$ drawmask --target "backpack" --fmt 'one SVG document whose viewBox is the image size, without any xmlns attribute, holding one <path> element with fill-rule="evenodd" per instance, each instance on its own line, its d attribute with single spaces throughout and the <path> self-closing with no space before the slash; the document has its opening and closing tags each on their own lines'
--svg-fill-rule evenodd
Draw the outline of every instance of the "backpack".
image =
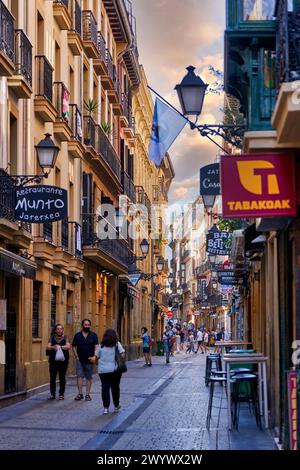
<svg viewBox="0 0 300 470">
<path fill-rule="evenodd" d="M 148 341 L 147 341 L 149 345 L 149 347 L 152 347 L 154 343 L 151 337 L 149 335 L 148 337 Z"/>
</svg>

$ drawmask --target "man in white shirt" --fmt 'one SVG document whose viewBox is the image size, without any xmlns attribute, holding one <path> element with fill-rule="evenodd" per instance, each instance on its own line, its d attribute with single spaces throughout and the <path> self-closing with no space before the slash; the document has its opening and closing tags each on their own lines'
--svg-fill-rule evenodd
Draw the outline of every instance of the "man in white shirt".
<svg viewBox="0 0 300 470">
<path fill-rule="evenodd" d="M 198 328 L 196 339 L 196 340 L 198 344 L 198 348 L 197 346 L 196 354 L 198 351 L 200 347 L 201 349 L 201 353 L 204 354 L 203 345 L 203 334 L 200 328 Z"/>
</svg>

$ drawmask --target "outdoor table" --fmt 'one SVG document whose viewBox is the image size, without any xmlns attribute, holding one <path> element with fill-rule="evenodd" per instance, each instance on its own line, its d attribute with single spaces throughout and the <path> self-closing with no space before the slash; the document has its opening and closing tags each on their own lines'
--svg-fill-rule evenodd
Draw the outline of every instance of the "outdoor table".
<svg viewBox="0 0 300 470">
<path fill-rule="evenodd" d="M 259 405 L 260 411 L 260 416 L 264 415 L 265 428 L 268 429 L 268 409 L 267 386 L 267 377 L 266 368 L 268 357 L 264 356 L 260 353 L 240 354 L 235 354 L 231 353 L 224 356 L 224 360 L 226 373 L 227 383 L 228 416 L 228 426 L 230 431 L 232 429 L 231 400 L 230 364 L 241 364 L 245 363 L 258 364 Z"/>
<path fill-rule="evenodd" d="M 251 346 L 252 344 L 251 342 L 243 341 L 216 341 L 215 344 L 216 346 L 221 347 L 221 354 L 223 359 L 224 357 L 225 348 L 227 347 L 244 346 Z"/>
</svg>

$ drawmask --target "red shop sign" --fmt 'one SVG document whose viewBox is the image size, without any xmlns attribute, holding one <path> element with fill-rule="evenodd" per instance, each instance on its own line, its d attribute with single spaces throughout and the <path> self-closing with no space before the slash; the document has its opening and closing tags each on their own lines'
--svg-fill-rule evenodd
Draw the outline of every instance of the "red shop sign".
<svg viewBox="0 0 300 470">
<path fill-rule="evenodd" d="M 222 191 L 223 213 L 224 218 L 278 217 L 289 216 L 296 216 L 297 210 L 295 182 L 295 156 L 291 153 L 274 153 L 270 154 L 258 154 L 231 156 L 221 156 L 221 177 Z"/>
</svg>

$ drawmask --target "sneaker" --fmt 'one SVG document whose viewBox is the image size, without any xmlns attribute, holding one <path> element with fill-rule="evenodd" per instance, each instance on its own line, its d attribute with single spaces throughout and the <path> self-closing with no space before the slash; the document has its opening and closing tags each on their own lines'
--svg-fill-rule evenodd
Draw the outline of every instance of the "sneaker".
<svg viewBox="0 0 300 470">
<path fill-rule="evenodd" d="M 152 363 L 148 363 L 148 366 L 151 367 L 152 365 Z"/>
<path fill-rule="evenodd" d="M 109 409 L 108 408 L 104 408 L 104 410 L 103 414 L 105 415 L 109 414 Z"/>
<path fill-rule="evenodd" d="M 117 405 L 119 406 L 115 407 L 114 412 L 118 412 L 121 408 L 121 405 Z"/>
</svg>

